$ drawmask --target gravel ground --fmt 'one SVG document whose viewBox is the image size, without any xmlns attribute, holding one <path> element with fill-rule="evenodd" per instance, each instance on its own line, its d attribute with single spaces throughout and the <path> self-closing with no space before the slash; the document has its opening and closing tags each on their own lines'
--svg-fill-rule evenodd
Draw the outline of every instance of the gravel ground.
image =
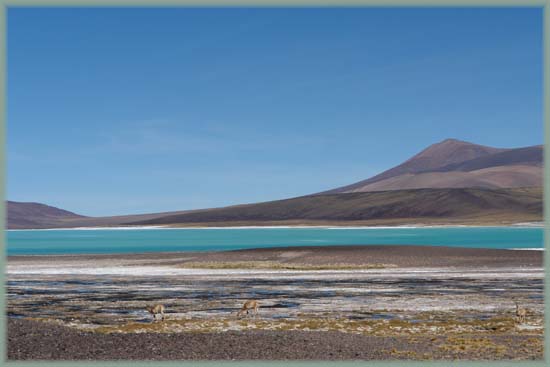
<svg viewBox="0 0 550 367">
<path fill-rule="evenodd" d="M 451 352 L 441 346 L 446 343 L 452 346 L 446 337 L 412 337 L 406 336 L 386 337 L 370 336 L 332 332 L 287 331 L 283 332 L 265 331 L 232 332 L 218 333 L 136 334 L 104 334 L 83 332 L 54 324 L 20 319 L 9 319 L 8 324 L 8 360 L 117 360 L 121 359 L 144 360 L 300 360 L 354 360 L 417 359 L 427 358 L 445 359 L 542 359 L 542 348 L 535 347 L 533 335 L 492 335 L 484 337 L 490 341 L 481 348 L 469 347 L 462 351 Z"/>
</svg>

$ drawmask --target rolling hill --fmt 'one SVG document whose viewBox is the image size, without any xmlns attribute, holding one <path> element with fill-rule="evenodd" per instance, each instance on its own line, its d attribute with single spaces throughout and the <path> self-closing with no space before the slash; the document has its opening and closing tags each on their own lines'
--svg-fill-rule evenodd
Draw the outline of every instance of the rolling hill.
<svg viewBox="0 0 550 367">
<path fill-rule="evenodd" d="M 111 226 L 123 226 L 130 222 L 143 220 L 143 221 L 166 216 L 187 213 L 190 211 L 178 211 L 147 214 L 129 215 L 98 217 L 90 217 L 81 215 L 54 207 L 43 204 L 8 201 L 7 206 L 8 211 L 7 216 L 7 229 L 35 229 L 58 228 L 92 227 Z"/>
<path fill-rule="evenodd" d="M 27 202 L 21 202 L 7 201 L 8 222 L 7 225 L 9 229 L 26 228 L 40 228 L 44 226 L 47 227 L 56 225 L 59 221 L 87 218 L 85 217 L 65 210 L 39 203 Z"/>
<path fill-rule="evenodd" d="M 542 206 L 542 188 L 495 189 L 455 188 L 446 189 L 424 189 L 334 194 L 301 197 L 290 199 L 220 208 L 167 216 L 127 224 L 136 225 L 218 224 L 261 224 L 287 221 L 299 223 L 332 222 L 379 222 L 408 223 L 421 222 L 425 223 L 438 222 L 467 222 L 471 220 L 490 222 L 505 222 L 541 220 Z"/>
</svg>

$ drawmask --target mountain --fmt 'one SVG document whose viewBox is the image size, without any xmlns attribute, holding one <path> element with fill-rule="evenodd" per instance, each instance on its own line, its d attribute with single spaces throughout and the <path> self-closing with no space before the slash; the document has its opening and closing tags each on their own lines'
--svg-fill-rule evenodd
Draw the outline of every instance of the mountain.
<svg viewBox="0 0 550 367">
<path fill-rule="evenodd" d="M 37 228 L 63 228 L 109 226 L 142 226 L 147 225 L 180 226 L 277 225 L 311 224 L 390 225 L 419 223 L 428 224 L 505 224 L 542 220 L 542 188 L 481 189 L 469 188 L 448 188 L 444 189 L 420 189 L 316 195 L 260 203 L 209 209 L 136 215 L 105 217 L 86 217 L 42 204 L 8 202 L 8 228 L 14 229 Z"/>
<path fill-rule="evenodd" d="M 435 170 L 436 171 L 446 172 L 451 171 L 472 171 L 491 167 L 504 166 L 527 166 L 542 167 L 543 161 L 543 146 L 541 145 L 522 148 L 510 149 L 486 155 L 473 159 L 471 159 L 444 166 Z"/>
<path fill-rule="evenodd" d="M 33 229 L 56 228 L 94 227 L 103 226 L 122 226 L 129 222 L 142 221 L 172 215 L 187 213 L 191 211 L 177 211 L 147 214 L 127 215 L 99 217 L 89 217 L 81 215 L 65 210 L 39 203 L 31 203 L 7 201 L 7 229 Z"/>
<path fill-rule="evenodd" d="M 51 226 L 61 221 L 75 219 L 80 219 L 85 217 L 66 210 L 65 210 L 39 203 L 27 202 L 21 202 L 7 201 L 7 208 L 8 216 L 7 227 L 11 229 L 22 228 L 39 228 L 45 226 Z"/>
<path fill-rule="evenodd" d="M 542 186 L 543 168 L 543 147 L 539 146 L 511 149 L 505 149 L 489 147 L 452 139 L 448 139 L 439 143 L 432 145 L 401 164 L 368 179 L 346 186 L 323 192 L 324 194 L 412 189 L 425 188 L 462 188 L 466 187 L 489 188 L 535 187 Z"/>
<path fill-rule="evenodd" d="M 68 211 L 37 203 L 8 202 L 8 228 L 62 228 L 109 226 L 163 225 L 175 226 L 212 225 L 259 225 L 282 224 L 397 224 L 420 223 L 491 224 L 504 224 L 542 220 L 543 146 L 510 149 L 494 148 L 448 138 L 425 149 L 403 163 L 366 180 L 321 193 L 290 199 L 219 208 L 134 215 L 103 217 L 86 217 Z"/>
<path fill-rule="evenodd" d="M 542 188 L 487 189 L 463 188 L 459 189 L 424 189 L 317 195 L 261 203 L 218 208 L 161 217 L 144 221 L 127 223 L 133 225 L 171 225 L 188 224 L 259 225 L 269 223 L 281 223 L 348 222 L 411 223 L 417 222 L 430 223 L 440 221 L 466 223 L 472 221 L 476 223 L 508 223 L 518 221 L 530 221 L 541 220 L 542 206 Z"/>
</svg>

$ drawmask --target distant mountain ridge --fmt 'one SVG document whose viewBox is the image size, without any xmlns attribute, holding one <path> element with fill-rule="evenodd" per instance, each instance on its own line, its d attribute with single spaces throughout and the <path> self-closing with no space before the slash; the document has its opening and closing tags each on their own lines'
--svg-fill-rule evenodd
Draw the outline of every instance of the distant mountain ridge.
<svg viewBox="0 0 550 367">
<path fill-rule="evenodd" d="M 436 222 L 447 221 L 465 223 L 474 220 L 485 223 L 510 223 L 520 221 L 542 221 L 543 145 L 512 149 L 496 148 L 474 144 L 454 139 L 447 139 L 425 149 L 401 164 L 370 178 L 353 184 L 316 194 L 290 199 L 227 207 L 185 211 L 104 217 L 87 217 L 40 203 L 23 203 L 8 201 L 8 228 L 14 229 L 35 228 L 61 228 L 113 226 L 166 225 L 172 226 L 199 225 L 254 225 L 358 222 L 372 224 L 388 223 L 393 224 L 413 223 L 420 221 Z"/>
<path fill-rule="evenodd" d="M 44 204 L 32 202 L 23 202 L 7 201 L 8 223 L 8 228 L 38 228 L 44 226 L 54 225 L 61 220 L 80 219 L 87 217 L 72 212 Z"/>
<path fill-rule="evenodd" d="M 176 211 L 147 214 L 127 215 L 100 217 L 92 217 L 80 215 L 72 212 L 47 205 L 38 203 L 32 203 L 7 201 L 7 229 L 33 229 L 62 228 L 114 226 L 123 226 L 127 223 L 142 220 L 147 220 L 159 217 L 186 213 L 190 211 Z"/>
</svg>

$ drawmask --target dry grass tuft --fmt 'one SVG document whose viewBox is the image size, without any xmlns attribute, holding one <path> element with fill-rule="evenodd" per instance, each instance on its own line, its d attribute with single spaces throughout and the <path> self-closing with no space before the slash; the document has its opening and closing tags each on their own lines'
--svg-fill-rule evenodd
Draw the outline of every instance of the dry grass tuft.
<svg viewBox="0 0 550 367">
<path fill-rule="evenodd" d="M 314 264 L 288 263 L 284 263 L 272 261 L 235 261 L 233 262 L 187 262 L 180 265 L 181 268 L 204 269 L 255 269 L 278 270 L 357 270 L 380 269 L 394 266 L 393 265 L 383 264 L 346 264 L 342 263 L 334 264 L 322 264 L 318 265 Z"/>
</svg>

